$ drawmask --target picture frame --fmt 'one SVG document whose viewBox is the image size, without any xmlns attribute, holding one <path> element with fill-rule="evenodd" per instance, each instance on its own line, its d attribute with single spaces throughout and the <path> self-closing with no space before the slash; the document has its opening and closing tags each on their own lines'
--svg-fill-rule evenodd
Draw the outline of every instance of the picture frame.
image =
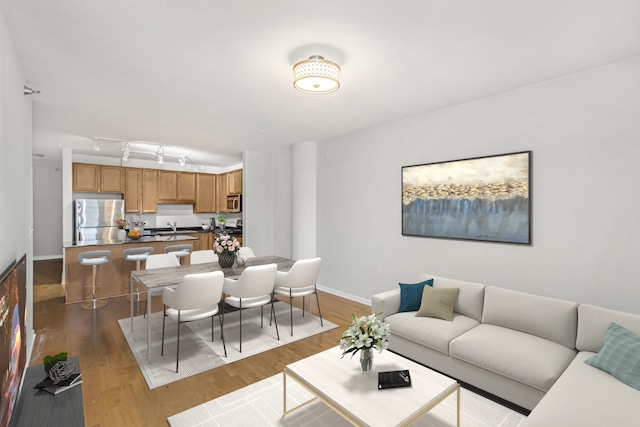
<svg viewBox="0 0 640 427">
<path fill-rule="evenodd" d="M 531 198 L 532 166 L 532 151 L 519 152 L 408 166 L 402 166 L 402 235 L 409 236 L 454 239 L 532 245 Z"/>
</svg>

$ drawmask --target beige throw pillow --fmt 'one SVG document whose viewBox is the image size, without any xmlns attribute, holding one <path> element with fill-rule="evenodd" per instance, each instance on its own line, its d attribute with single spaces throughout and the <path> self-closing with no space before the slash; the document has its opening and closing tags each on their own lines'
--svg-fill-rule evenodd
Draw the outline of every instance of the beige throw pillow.
<svg viewBox="0 0 640 427">
<path fill-rule="evenodd" d="M 423 292 L 421 305 L 415 316 L 418 317 L 433 317 L 451 321 L 453 318 L 453 309 L 455 301 L 459 293 L 459 288 L 432 288 L 428 286 L 425 286 Z"/>
</svg>

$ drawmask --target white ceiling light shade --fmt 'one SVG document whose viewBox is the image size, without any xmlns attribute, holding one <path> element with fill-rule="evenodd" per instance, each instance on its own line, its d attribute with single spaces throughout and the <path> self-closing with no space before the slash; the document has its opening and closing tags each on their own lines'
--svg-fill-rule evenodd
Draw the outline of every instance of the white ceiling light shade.
<svg viewBox="0 0 640 427">
<path fill-rule="evenodd" d="M 329 93 L 337 90 L 340 86 L 339 82 L 341 70 L 336 63 L 326 60 L 321 55 L 313 55 L 307 60 L 300 61 L 293 67 L 294 81 L 294 87 L 298 90 L 303 92 L 320 94 Z"/>
</svg>

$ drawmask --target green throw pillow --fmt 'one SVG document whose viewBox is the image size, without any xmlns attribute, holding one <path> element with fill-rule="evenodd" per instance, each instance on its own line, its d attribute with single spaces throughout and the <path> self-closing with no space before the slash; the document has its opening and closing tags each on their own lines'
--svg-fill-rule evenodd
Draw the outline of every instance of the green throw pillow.
<svg viewBox="0 0 640 427">
<path fill-rule="evenodd" d="M 588 364 L 604 371 L 610 374 L 619 380 L 636 389 L 640 390 L 640 337 L 634 334 L 616 323 L 611 323 L 606 332 L 604 344 L 598 353 L 585 361 Z"/>
<path fill-rule="evenodd" d="M 400 289 L 400 307 L 398 311 L 399 312 L 417 311 L 421 305 L 423 290 L 425 286 L 433 286 L 433 278 L 428 280 L 414 284 L 407 284 L 399 283 Z"/>
<path fill-rule="evenodd" d="M 432 317 L 450 321 L 453 319 L 453 309 L 455 301 L 459 293 L 459 288 L 436 288 L 424 287 L 421 305 L 416 315 L 418 317 Z"/>
</svg>

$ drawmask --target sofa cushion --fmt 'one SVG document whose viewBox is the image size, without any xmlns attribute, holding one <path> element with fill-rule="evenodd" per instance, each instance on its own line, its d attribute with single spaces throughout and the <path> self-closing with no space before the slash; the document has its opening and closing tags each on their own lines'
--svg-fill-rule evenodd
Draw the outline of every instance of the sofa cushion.
<svg viewBox="0 0 640 427">
<path fill-rule="evenodd" d="M 615 323 L 611 323 L 606 333 L 604 345 L 596 355 L 586 360 L 585 363 L 607 372 L 619 380 L 636 389 L 640 390 L 640 337 Z"/>
<path fill-rule="evenodd" d="M 429 279 L 415 284 L 407 284 L 399 283 L 400 291 L 400 305 L 398 312 L 416 311 L 420 308 L 424 287 L 427 286 L 431 287 L 433 284 L 433 279 Z"/>
<path fill-rule="evenodd" d="M 578 328 L 577 333 L 576 348 L 581 351 L 585 351 L 598 352 L 603 346 L 606 333 L 610 324 L 613 322 L 627 329 L 635 334 L 640 335 L 640 315 L 599 307 L 587 304 L 580 304 L 578 308 Z"/>
<path fill-rule="evenodd" d="M 613 426 L 618 427 L 638 427 L 637 410 L 640 392 L 624 384 L 608 374 L 585 363 L 584 360 L 592 356 L 594 352 L 580 352 L 550 390 L 542 399 L 521 426 L 526 427 L 570 426 L 591 427 Z"/>
<path fill-rule="evenodd" d="M 485 284 L 456 280 L 428 274 L 421 274 L 418 280 L 426 280 L 432 278 L 434 279 L 433 288 L 456 288 L 461 289 L 454 305 L 454 312 L 459 313 L 479 321 L 481 320 L 483 307 Z"/>
<path fill-rule="evenodd" d="M 421 305 L 415 316 L 420 317 L 434 317 L 449 321 L 453 320 L 453 307 L 459 292 L 459 288 L 442 288 L 436 289 L 428 288 L 424 288 Z"/>
<path fill-rule="evenodd" d="M 392 333 L 390 340 L 393 341 L 393 336 L 396 335 L 445 354 L 449 354 L 449 344 L 451 340 L 479 325 L 479 322 L 466 316 L 454 313 L 452 321 L 446 321 L 438 318 L 422 317 L 415 317 L 415 312 L 407 312 L 403 313 L 399 313 L 386 317 L 385 320 L 390 326 Z"/>
<path fill-rule="evenodd" d="M 549 389 L 575 356 L 576 351 L 554 342 L 540 337 L 500 326 L 488 324 L 482 324 L 452 340 L 450 344 L 450 355 L 453 357 L 545 392 Z"/>
<path fill-rule="evenodd" d="M 485 289 L 485 296 L 482 323 L 506 327 L 527 333 L 556 342 L 570 348 L 575 348 L 577 325 L 577 303 L 530 294 L 488 285 Z"/>
</svg>

